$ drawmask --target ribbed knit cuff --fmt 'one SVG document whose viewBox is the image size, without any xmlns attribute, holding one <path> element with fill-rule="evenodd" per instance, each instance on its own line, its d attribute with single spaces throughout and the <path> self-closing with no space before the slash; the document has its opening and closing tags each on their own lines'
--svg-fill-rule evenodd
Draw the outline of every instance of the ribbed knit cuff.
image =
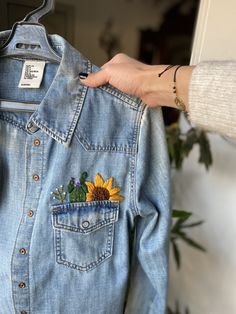
<svg viewBox="0 0 236 314">
<path fill-rule="evenodd" d="M 201 62 L 194 68 L 189 88 L 189 112 L 190 120 L 199 127 L 203 128 L 207 130 L 221 133 L 232 137 L 236 137 L 236 61 L 224 61 L 220 62 L 216 61 Z"/>
</svg>

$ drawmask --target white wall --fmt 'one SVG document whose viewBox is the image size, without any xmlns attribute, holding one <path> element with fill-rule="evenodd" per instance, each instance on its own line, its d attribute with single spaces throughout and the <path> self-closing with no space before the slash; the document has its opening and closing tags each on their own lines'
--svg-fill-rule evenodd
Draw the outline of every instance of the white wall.
<svg viewBox="0 0 236 314">
<path fill-rule="evenodd" d="M 201 2 L 198 21 L 196 27 L 196 32 L 194 40 L 193 50 L 191 62 L 192 64 L 196 64 L 201 60 L 219 60 L 236 59 L 236 43 L 235 39 L 236 29 L 236 0 L 202 0 Z"/>
<path fill-rule="evenodd" d="M 210 139 L 213 156 L 213 166 L 208 172 L 197 163 L 198 153 L 195 149 L 186 161 L 182 172 L 173 173 L 174 191 L 174 207 L 192 211 L 196 220 L 206 220 L 202 226 L 192 230 L 190 234 L 207 249 L 206 255 L 185 245 L 181 245 L 183 265 L 180 272 L 176 272 L 175 265 L 171 257 L 171 266 L 170 279 L 171 283 L 170 298 L 171 302 L 178 299 L 182 305 L 189 305 L 191 314 L 236 314 L 236 191 L 236 141 L 229 142 L 218 135 L 210 135 Z M 197 63 L 202 60 L 236 59 L 236 42 L 235 38 L 236 30 L 236 0 L 202 0 L 200 14 L 193 48 L 192 63 Z"/>
<path fill-rule="evenodd" d="M 170 266 L 170 300 L 173 304 L 175 299 L 179 300 L 181 305 L 188 305 L 192 314 L 232 314 L 236 313 L 236 252 L 236 208 L 235 204 L 236 198 L 235 188 L 236 176 L 236 168 L 235 164 L 236 156 L 236 142 L 231 144 L 218 135 L 211 135 L 210 139 L 213 156 L 213 167 L 207 172 L 204 167 L 199 165 L 198 160 L 198 149 L 194 150 L 184 164 L 183 170 L 180 172 L 173 173 L 174 193 L 174 208 L 183 209 L 194 213 L 193 221 L 204 219 L 205 223 L 202 226 L 191 229 L 189 235 L 208 250 L 206 254 L 191 248 L 184 244 L 180 245 L 182 256 L 182 266 L 180 271 L 177 271 L 171 253 Z"/>
</svg>

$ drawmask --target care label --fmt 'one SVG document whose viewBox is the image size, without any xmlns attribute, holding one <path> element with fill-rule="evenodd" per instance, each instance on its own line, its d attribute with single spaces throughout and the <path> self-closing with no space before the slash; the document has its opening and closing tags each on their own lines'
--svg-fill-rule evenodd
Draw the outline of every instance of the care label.
<svg viewBox="0 0 236 314">
<path fill-rule="evenodd" d="M 44 72 L 45 64 L 47 62 L 43 61 L 27 60 L 24 63 L 23 67 L 20 81 L 18 87 L 21 88 L 40 88 Z"/>
</svg>

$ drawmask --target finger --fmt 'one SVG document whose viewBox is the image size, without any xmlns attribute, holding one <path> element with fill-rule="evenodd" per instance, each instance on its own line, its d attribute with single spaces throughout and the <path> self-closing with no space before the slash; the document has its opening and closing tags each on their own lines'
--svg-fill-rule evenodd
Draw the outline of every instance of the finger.
<svg viewBox="0 0 236 314">
<path fill-rule="evenodd" d="M 89 73 L 91 74 L 84 73 L 80 73 L 79 75 L 80 79 L 83 84 L 88 86 L 91 87 L 97 87 L 103 85 L 104 85 L 109 82 L 108 76 L 106 72 L 103 70 L 101 70 L 95 73 Z"/>
</svg>

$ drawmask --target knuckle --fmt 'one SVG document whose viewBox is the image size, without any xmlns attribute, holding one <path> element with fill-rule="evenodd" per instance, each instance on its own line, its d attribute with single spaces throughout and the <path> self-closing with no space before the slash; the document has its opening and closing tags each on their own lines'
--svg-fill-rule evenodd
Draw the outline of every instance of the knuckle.
<svg viewBox="0 0 236 314">
<path fill-rule="evenodd" d="M 116 54 L 113 58 L 114 61 L 119 62 L 117 61 L 121 61 L 128 56 L 125 55 L 127 54 L 121 53 L 117 53 L 119 54 Z"/>
</svg>

